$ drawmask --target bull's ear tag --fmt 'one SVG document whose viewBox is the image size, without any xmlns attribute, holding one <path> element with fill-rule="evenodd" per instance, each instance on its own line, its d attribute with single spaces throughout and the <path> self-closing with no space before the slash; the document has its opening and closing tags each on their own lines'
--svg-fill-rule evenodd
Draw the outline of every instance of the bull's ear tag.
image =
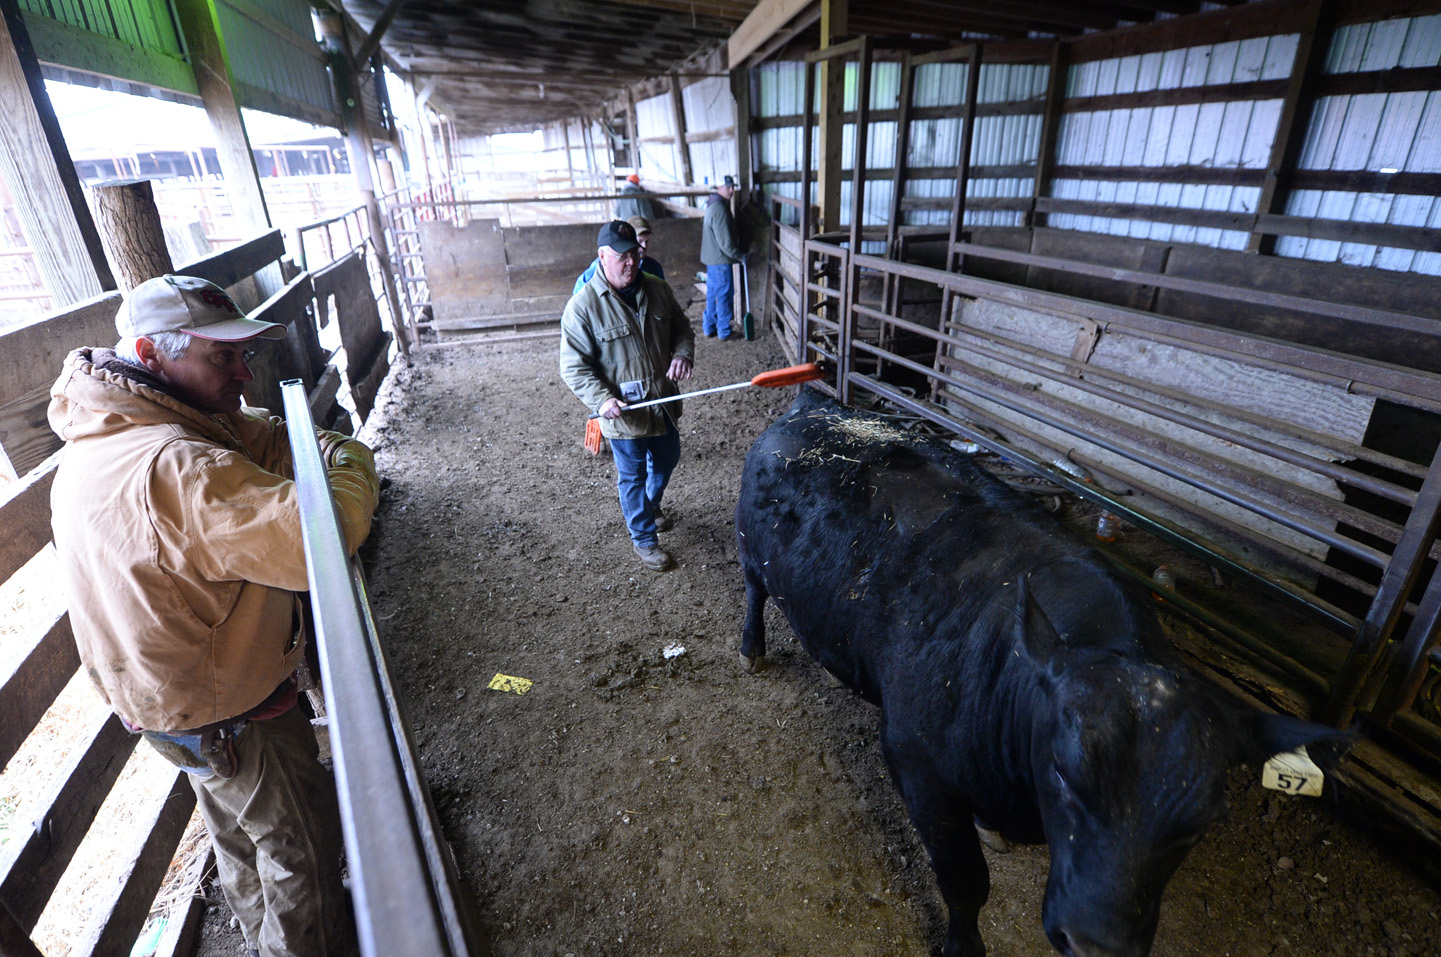
<svg viewBox="0 0 1441 957">
<path fill-rule="evenodd" d="M 1294 751 L 1276 755 L 1269 759 L 1263 767 L 1262 783 L 1264 787 L 1296 795 L 1318 797 L 1322 795 L 1323 772 L 1309 757 L 1305 747 L 1301 746 Z"/>
</svg>

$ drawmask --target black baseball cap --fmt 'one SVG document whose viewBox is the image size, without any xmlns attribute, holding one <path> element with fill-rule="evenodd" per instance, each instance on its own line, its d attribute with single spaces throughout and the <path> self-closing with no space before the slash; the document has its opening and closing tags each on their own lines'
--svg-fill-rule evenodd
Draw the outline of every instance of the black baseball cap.
<svg viewBox="0 0 1441 957">
<path fill-rule="evenodd" d="M 627 253 L 639 246 L 634 227 L 628 222 L 621 220 L 614 220 L 601 227 L 597 241 L 598 247 L 608 247 L 618 254 Z"/>
</svg>

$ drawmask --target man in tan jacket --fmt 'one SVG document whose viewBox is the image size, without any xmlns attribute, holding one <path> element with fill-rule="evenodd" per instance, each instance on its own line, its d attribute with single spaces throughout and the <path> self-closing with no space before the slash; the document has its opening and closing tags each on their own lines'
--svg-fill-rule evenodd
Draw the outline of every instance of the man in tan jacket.
<svg viewBox="0 0 1441 957">
<path fill-rule="evenodd" d="M 659 572 L 673 567 L 671 556 L 659 546 L 657 533 L 670 525 L 661 508 L 662 497 L 681 453 L 677 423 L 682 411 L 679 400 L 626 412 L 628 404 L 680 394 L 677 383 L 691 377 L 695 334 L 667 282 L 640 271 L 641 251 L 633 225 L 616 219 L 602 227 L 597 238 L 600 267 L 585 286 L 573 295 L 561 316 L 560 375 L 574 394 L 601 419 L 602 434 L 609 439 L 616 466 L 619 500 L 635 552 L 646 567 Z"/>
<path fill-rule="evenodd" d="M 221 288 L 193 277 L 167 276 L 142 283 L 128 295 L 115 320 L 121 337 L 116 349 L 82 348 L 70 354 L 53 389 L 48 421 L 66 443 L 52 489 L 53 532 L 80 658 L 97 690 L 124 723 L 188 773 L 215 848 L 222 885 L 252 953 L 275 957 L 323 957 L 356 953 L 355 930 L 341 879 L 340 825 L 333 780 L 318 760 L 315 736 L 298 702 L 294 673 L 305 651 L 298 594 L 308 586 L 286 423 L 259 410 L 242 409 L 242 389 L 251 379 L 246 344 L 256 337 L 283 338 L 285 327 L 246 318 Z M 338 433 L 318 432 L 348 546 L 353 552 L 368 534 L 380 488 L 367 447 Z"/>
</svg>

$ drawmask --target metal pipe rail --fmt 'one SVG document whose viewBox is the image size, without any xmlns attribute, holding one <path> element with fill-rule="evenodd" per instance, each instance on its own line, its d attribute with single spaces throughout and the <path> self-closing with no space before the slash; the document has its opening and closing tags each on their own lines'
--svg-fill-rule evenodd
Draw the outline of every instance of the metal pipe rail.
<svg viewBox="0 0 1441 957">
<path fill-rule="evenodd" d="M 281 385 L 292 453 L 321 671 L 330 709 L 330 737 L 361 952 L 369 957 L 489 957 L 489 946 L 475 924 L 423 780 L 418 757 L 369 608 L 363 577 L 357 564 L 349 560 L 302 381 L 288 379 Z"/>
<path fill-rule="evenodd" d="M 1317 434 L 1319 451 L 1291 448 L 1261 435 L 1248 434 L 1250 425 L 1310 442 L 1309 429 L 1277 423 L 1259 409 L 1228 425 L 1165 406 L 1165 387 L 1021 344 L 978 330 L 952 330 L 943 314 L 939 330 L 857 301 L 862 276 L 927 283 L 951 297 L 974 297 L 1092 323 L 1101 334 L 1111 331 L 1362 395 L 1393 401 L 1423 411 L 1441 412 L 1441 379 L 1432 374 L 1088 300 L 866 255 L 811 237 L 803 240 L 800 284 L 806 298 L 797 327 L 797 362 L 822 354 L 837 362 L 836 396 L 846 402 L 853 387 L 867 390 L 975 441 L 1018 465 L 1105 507 L 1216 566 L 1242 577 L 1351 642 L 1350 654 L 1321 705 L 1328 719 L 1345 726 L 1359 709 L 1381 724 L 1392 723 L 1409 704 L 1435 655 L 1435 634 L 1441 618 L 1441 573 L 1423 569 L 1421 562 L 1436 555 L 1441 499 L 1441 454 L 1428 466 L 1396 462 L 1374 452 L 1357 455 L 1354 442 Z M 1381 583 L 1357 590 L 1371 602 L 1363 619 L 1343 611 L 1307 589 L 1261 570 L 1198 538 L 1196 530 L 1178 530 L 1132 506 L 958 422 L 946 409 L 908 397 L 881 378 L 887 366 L 927 377 L 963 408 L 989 416 L 961 398 L 970 395 L 1065 436 L 1070 435 L 1381 570 Z M 950 343 L 989 362 L 1057 382 L 1092 397 L 1391 500 L 1411 512 L 1403 523 L 1322 498 L 1294 481 L 1234 462 L 1211 479 L 1176 461 L 1141 428 L 1073 399 L 1027 391 L 1027 387 L 948 353 Z M 934 361 L 888 349 L 887 328 L 935 344 Z M 1425 478 L 1420 492 L 1326 458 L 1367 460 L 1407 479 Z M 1300 550 L 1244 527 L 1242 537 L 1285 558 Z M 1326 524 L 1335 521 L 1381 539 L 1379 548 Z M 816 283 L 812 263 L 826 261 L 829 278 Z M 1394 634 L 1402 613 L 1414 615 L 1406 634 Z M 1409 600 L 1413 584 L 1429 584 L 1424 598 Z M 1247 488 L 1281 496 L 1275 504 L 1248 493 Z M 860 333 L 859 320 L 881 325 L 879 343 L 873 329 Z M 1208 395 L 1197 407 L 1216 414 Z M 1370 309 L 1364 319 L 1376 322 L 1380 311 Z M 1387 327 L 1408 325 L 1387 315 Z M 1289 296 L 1288 305 L 1302 305 L 1308 300 Z M 1352 577 L 1335 568 L 1337 581 Z"/>
</svg>

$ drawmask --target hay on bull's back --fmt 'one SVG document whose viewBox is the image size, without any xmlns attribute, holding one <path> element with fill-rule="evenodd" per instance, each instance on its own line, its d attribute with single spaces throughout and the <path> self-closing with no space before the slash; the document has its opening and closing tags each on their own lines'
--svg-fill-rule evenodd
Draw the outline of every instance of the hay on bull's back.
<svg viewBox="0 0 1441 957">
<path fill-rule="evenodd" d="M 914 435 L 886 421 L 823 413 L 812 417 L 823 421 L 829 433 L 821 447 L 809 447 L 787 461 L 810 465 L 839 459 L 844 461 L 858 463 L 861 459 L 845 455 L 835 449 L 840 448 L 857 452 L 869 447 L 887 443 L 905 442 L 913 439 Z"/>
</svg>

